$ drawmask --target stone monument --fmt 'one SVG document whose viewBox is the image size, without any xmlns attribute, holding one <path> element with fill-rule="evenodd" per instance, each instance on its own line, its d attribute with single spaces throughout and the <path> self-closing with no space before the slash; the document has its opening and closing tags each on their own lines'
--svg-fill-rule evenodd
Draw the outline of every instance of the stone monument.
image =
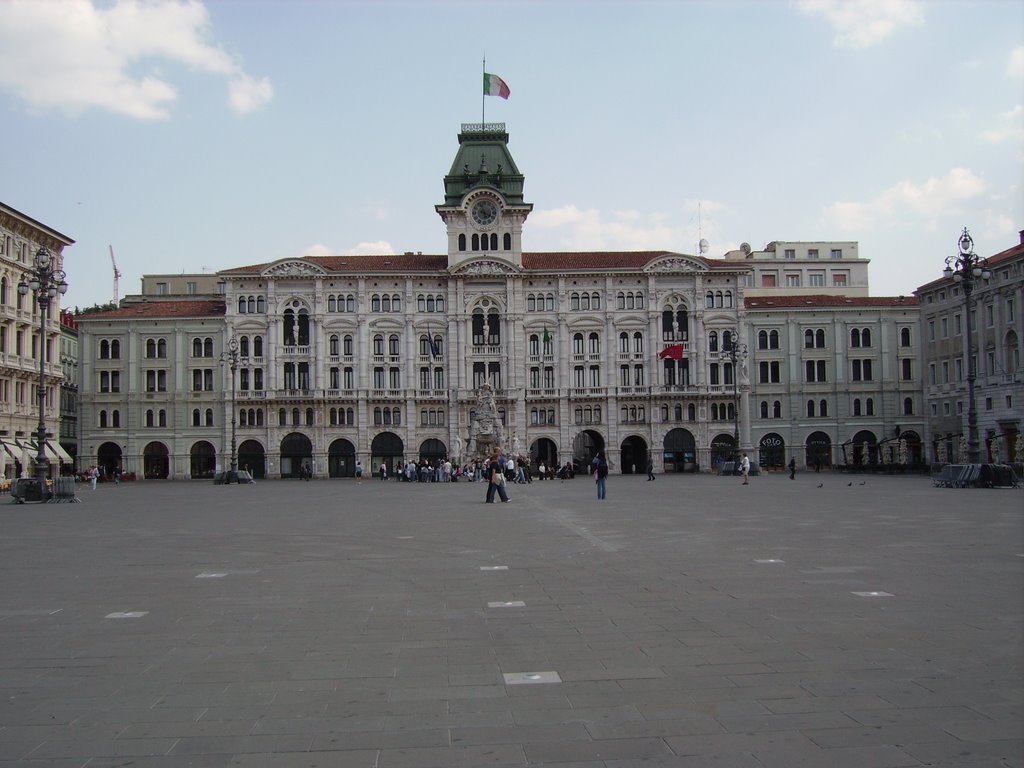
<svg viewBox="0 0 1024 768">
<path fill-rule="evenodd" d="M 491 455 L 494 449 L 504 447 L 504 440 L 501 423 L 496 406 L 492 387 L 485 381 L 477 390 L 477 398 L 476 407 L 470 423 L 470 435 L 467 458 L 479 460 L 485 459 Z"/>
</svg>

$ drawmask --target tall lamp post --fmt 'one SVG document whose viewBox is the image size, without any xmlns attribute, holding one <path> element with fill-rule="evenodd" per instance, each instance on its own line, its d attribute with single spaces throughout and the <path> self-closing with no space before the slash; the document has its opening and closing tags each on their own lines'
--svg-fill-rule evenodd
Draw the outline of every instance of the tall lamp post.
<svg viewBox="0 0 1024 768">
<path fill-rule="evenodd" d="M 64 295 L 68 288 L 65 271 L 55 268 L 51 252 L 45 247 L 40 247 L 34 258 L 32 268 L 26 271 L 17 287 L 19 295 L 25 296 L 32 292 L 40 309 L 39 344 L 39 381 L 38 385 L 39 419 L 37 430 L 37 455 L 35 461 L 35 474 L 38 481 L 43 502 L 49 497 L 46 482 L 49 471 L 49 461 L 45 452 L 46 431 L 45 414 L 46 395 L 47 391 L 45 380 L 46 350 L 46 329 L 47 311 L 51 301 L 59 294 Z"/>
<path fill-rule="evenodd" d="M 740 443 L 739 436 L 739 419 L 740 405 L 738 395 L 738 365 L 744 361 L 748 354 L 748 349 L 746 345 L 738 342 L 738 331 L 728 332 L 728 341 L 723 341 L 722 350 L 723 359 L 731 361 L 734 392 L 734 457 L 738 456 Z"/>
<path fill-rule="evenodd" d="M 238 483 L 237 466 L 236 439 L 236 403 L 235 380 L 240 357 L 238 339 L 232 336 L 225 351 L 220 356 L 222 362 L 226 362 L 229 366 L 231 373 L 231 434 L 230 457 L 230 470 L 225 480 L 228 485 L 233 481 Z"/>
<path fill-rule="evenodd" d="M 973 241 L 966 226 L 958 242 L 959 254 L 945 258 L 946 267 L 943 272 L 945 277 L 961 285 L 964 293 L 968 395 L 968 440 L 967 445 L 968 463 L 977 464 L 980 456 L 975 389 L 976 371 L 970 298 L 978 281 L 990 279 L 991 275 L 987 260 L 979 257 L 973 250 Z"/>
</svg>

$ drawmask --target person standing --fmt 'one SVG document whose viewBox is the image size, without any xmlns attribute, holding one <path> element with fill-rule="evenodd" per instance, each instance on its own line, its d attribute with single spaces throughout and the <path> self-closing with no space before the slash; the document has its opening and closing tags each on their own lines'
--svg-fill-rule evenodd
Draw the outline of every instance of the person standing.
<svg viewBox="0 0 1024 768">
<path fill-rule="evenodd" d="M 795 457 L 792 457 L 788 465 L 789 473 L 790 471 L 789 477 L 790 481 L 795 479 L 796 464 L 795 463 Z"/>
<path fill-rule="evenodd" d="M 648 481 L 656 480 L 656 477 L 654 473 L 654 465 L 653 460 L 649 457 L 647 464 L 647 469 Z"/>
<path fill-rule="evenodd" d="M 96 490 L 98 478 L 98 470 L 95 465 L 90 467 L 89 474 L 89 478 L 92 490 Z"/>
<path fill-rule="evenodd" d="M 606 480 L 608 473 L 608 465 L 602 451 L 598 451 L 591 464 L 595 468 L 593 472 L 597 486 L 597 496 L 598 500 L 604 500 L 606 496 Z"/>
<path fill-rule="evenodd" d="M 742 484 L 747 485 L 748 484 L 748 478 L 750 467 L 750 462 L 746 453 L 744 451 L 740 463 L 740 472 L 743 477 L 743 481 Z"/>
<path fill-rule="evenodd" d="M 501 463 L 501 449 L 496 447 L 487 465 L 486 477 L 487 485 L 487 489 L 485 499 L 485 503 L 494 503 L 495 494 L 499 495 L 503 503 L 510 501 L 505 486 L 505 479 Z"/>
<path fill-rule="evenodd" d="M 387 481 L 387 465 L 386 461 L 381 461 L 379 468 L 380 478 L 381 481 Z"/>
<path fill-rule="evenodd" d="M 363 469 L 361 461 L 357 460 L 355 466 L 355 475 L 357 480 L 357 484 L 361 484 L 362 480 L 363 473 Z"/>
</svg>

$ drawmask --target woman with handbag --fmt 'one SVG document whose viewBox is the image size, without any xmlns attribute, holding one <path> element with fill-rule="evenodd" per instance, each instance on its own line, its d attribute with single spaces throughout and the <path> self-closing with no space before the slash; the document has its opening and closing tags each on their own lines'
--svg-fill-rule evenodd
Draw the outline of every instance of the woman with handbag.
<svg viewBox="0 0 1024 768">
<path fill-rule="evenodd" d="M 501 449 L 496 447 L 487 465 L 487 490 L 485 499 L 485 503 L 493 503 L 496 492 L 500 496 L 503 503 L 510 501 L 505 486 L 505 479 L 503 470 L 501 466 Z"/>
</svg>

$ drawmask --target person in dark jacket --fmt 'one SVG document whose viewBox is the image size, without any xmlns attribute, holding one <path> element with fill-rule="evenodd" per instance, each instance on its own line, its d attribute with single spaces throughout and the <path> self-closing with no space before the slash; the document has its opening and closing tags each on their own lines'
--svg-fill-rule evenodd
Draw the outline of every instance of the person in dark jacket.
<svg viewBox="0 0 1024 768">
<path fill-rule="evenodd" d="M 591 464 L 594 468 L 593 472 L 597 486 L 597 496 L 598 500 L 604 500 L 606 493 L 606 480 L 608 473 L 608 465 L 602 451 L 598 451 Z"/>
</svg>

